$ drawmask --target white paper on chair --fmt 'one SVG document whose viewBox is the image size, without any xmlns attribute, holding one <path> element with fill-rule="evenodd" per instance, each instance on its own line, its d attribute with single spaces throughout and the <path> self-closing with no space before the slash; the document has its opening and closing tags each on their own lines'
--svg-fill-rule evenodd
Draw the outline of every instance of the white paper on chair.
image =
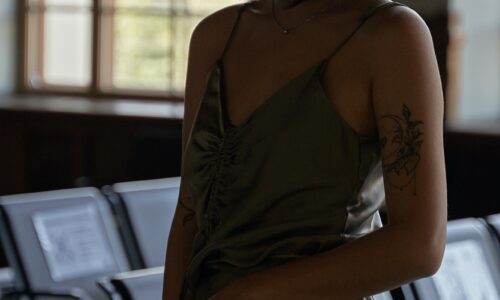
<svg viewBox="0 0 500 300">
<path fill-rule="evenodd" d="M 455 242 L 446 245 L 443 261 L 440 268 L 437 273 L 432 276 L 437 288 L 441 300 L 467 300 L 471 299 L 492 300 L 496 300 L 500 299 L 489 268 L 487 264 L 487 260 L 480 245 L 474 240 Z"/>
<path fill-rule="evenodd" d="M 32 217 L 33 223 L 53 281 L 63 281 L 81 277 L 88 275 L 98 274 L 110 270 L 114 265 L 114 259 L 105 233 L 102 227 L 99 213 L 96 207 L 90 204 L 86 204 L 64 208 L 52 209 L 35 213 Z"/>
</svg>

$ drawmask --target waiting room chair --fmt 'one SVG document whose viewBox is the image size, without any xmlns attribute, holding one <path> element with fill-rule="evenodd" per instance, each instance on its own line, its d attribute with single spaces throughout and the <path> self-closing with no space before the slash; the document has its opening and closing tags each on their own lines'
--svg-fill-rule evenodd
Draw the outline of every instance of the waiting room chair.
<svg viewBox="0 0 500 300">
<path fill-rule="evenodd" d="M 108 204 L 98 189 L 90 187 L 11 195 L 0 197 L 0 238 L 8 263 L 14 270 L 14 285 L 17 293 L 32 297 L 41 295 L 82 299 L 106 299 L 106 295 L 95 284 L 96 278 L 129 270 L 129 265 Z"/>
<path fill-rule="evenodd" d="M 393 298 L 390 292 L 384 292 L 372 296 L 372 299 L 375 300 L 393 300 Z"/>
<path fill-rule="evenodd" d="M 494 234 L 497 238 L 497 244 L 499 247 L 500 250 L 500 213 L 497 214 L 486 216 L 486 221 L 492 230 Z"/>
<path fill-rule="evenodd" d="M 108 295 L 110 300 L 160 300 L 162 296 L 164 266 L 158 267 L 131 271 L 119 273 L 111 276 L 100 278 L 97 283 L 106 293 Z"/>
<path fill-rule="evenodd" d="M 139 181 L 116 183 L 110 186 L 106 186 L 101 189 L 110 202 L 113 208 L 124 244 L 129 256 L 131 263 L 132 269 L 137 269 L 150 268 L 164 265 L 168 238 L 178 199 L 180 184 L 180 177 L 171 177 L 167 178 Z"/>
<path fill-rule="evenodd" d="M 2 295 L 7 294 L 8 294 L 14 291 L 14 272 L 11 267 L 4 266 L 0 268 L 0 299 L 3 299 Z"/>
<path fill-rule="evenodd" d="M 432 276 L 420 279 L 413 283 L 418 299 L 429 300 L 455 300 L 459 299 L 470 300 L 478 299 L 485 300 L 500 300 L 500 257 L 496 250 L 494 239 L 490 233 L 484 220 L 475 218 L 465 218 L 461 219 L 448 221 L 447 232 L 447 242 L 443 260 L 440 268 L 437 273 Z"/>
</svg>

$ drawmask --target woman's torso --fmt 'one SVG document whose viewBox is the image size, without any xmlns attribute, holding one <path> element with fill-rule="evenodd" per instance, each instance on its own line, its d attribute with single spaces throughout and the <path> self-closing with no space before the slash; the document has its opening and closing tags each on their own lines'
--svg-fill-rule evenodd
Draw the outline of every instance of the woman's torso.
<svg viewBox="0 0 500 300">
<path fill-rule="evenodd" d="M 377 210 L 384 201 L 383 185 L 378 140 L 376 133 L 360 134 L 357 128 L 368 127 L 361 122 L 351 122 L 348 116 L 355 120 L 369 110 L 359 103 L 369 89 L 365 86 L 366 72 L 356 81 L 356 74 L 361 72 L 362 62 L 335 62 L 340 59 L 326 60 L 331 54 L 349 56 L 347 49 L 348 44 L 330 48 L 330 52 L 299 71 L 289 71 L 297 66 L 282 67 L 294 75 L 282 80 L 277 69 L 264 67 L 244 60 L 250 55 L 238 41 L 252 34 L 252 29 L 245 34 L 245 27 L 241 26 L 234 31 L 224 60 L 219 59 L 212 70 L 187 143 L 183 176 L 188 178 L 188 188 L 196 213 L 196 221 L 200 230 L 195 238 L 183 288 L 194 292 L 195 299 L 205 299 L 239 276 L 295 258 L 310 255 L 331 249 L 382 226 Z M 250 72 L 237 72 L 230 56 L 241 62 L 242 69 Z M 274 90 L 267 92 L 266 84 L 257 85 L 273 80 Z M 341 82 L 331 85 L 323 84 L 336 78 Z M 276 48 L 285 42 L 278 40 Z M 340 88 L 343 92 L 336 91 L 337 84 Z M 332 49 L 344 50 L 331 53 Z M 347 40 L 345 36 L 337 44 Z M 242 12 L 239 22 L 244 21 Z M 351 69 L 347 66 L 358 65 Z"/>
<path fill-rule="evenodd" d="M 375 0 L 347 1 L 342 2 L 355 4 L 344 4 L 347 8 L 330 14 L 326 17 L 320 17 L 293 30 L 287 35 L 282 34 L 279 27 L 274 24 L 269 14 L 252 13 L 250 8 L 243 12 L 234 34 L 229 41 L 224 57 L 225 87 L 228 113 L 233 124 L 240 124 L 246 120 L 256 108 L 262 105 L 265 100 L 291 79 L 315 63 L 331 54 L 334 49 L 341 44 L 357 25 L 359 16 L 381 3 L 387 1 Z M 370 36 L 370 26 L 366 26 L 363 30 L 353 36 L 341 51 L 335 55 L 335 59 L 331 59 L 321 79 L 327 95 L 334 107 L 357 132 L 363 135 L 377 134 L 376 125 L 370 103 L 370 56 L 371 48 L 364 46 L 371 41 L 365 38 Z M 287 23 L 294 26 L 304 19 L 298 16 L 294 19 Z M 286 21 L 287 15 L 277 16 Z M 320 3 L 317 7 L 322 7 L 325 3 Z M 333 3 L 338 1 L 328 0 Z"/>
</svg>

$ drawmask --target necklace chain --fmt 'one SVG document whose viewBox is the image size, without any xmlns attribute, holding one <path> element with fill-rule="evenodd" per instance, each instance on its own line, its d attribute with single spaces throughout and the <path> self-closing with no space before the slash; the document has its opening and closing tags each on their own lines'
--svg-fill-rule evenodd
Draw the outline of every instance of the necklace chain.
<svg viewBox="0 0 500 300">
<path fill-rule="evenodd" d="M 292 27 L 287 28 L 281 24 L 277 18 L 276 14 L 275 5 L 275 0 L 272 0 L 272 17 L 277 26 L 279 26 L 284 34 L 288 34 L 291 31 L 305 24 L 306 24 L 318 16 L 322 14 L 328 10 L 329 5 L 328 5 L 319 11 L 308 17 L 302 22 Z"/>
</svg>

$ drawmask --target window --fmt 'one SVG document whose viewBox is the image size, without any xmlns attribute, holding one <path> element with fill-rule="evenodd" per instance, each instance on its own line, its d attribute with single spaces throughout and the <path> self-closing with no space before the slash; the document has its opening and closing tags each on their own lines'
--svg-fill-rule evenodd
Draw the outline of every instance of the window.
<svg viewBox="0 0 500 300">
<path fill-rule="evenodd" d="M 16 31 L 15 28 L 15 5 L 14 1 L 4 1 L 0 1 L 0 78 L 0 94 L 11 92 L 15 84 L 12 74 L 15 74 L 15 65 L 13 59 L 16 53 L 15 44 Z"/>
<path fill-rule="evenodd" d="M 449 74 L 447 116 L 449 122 L 458 123 L 463 123 L 497 121 L 500 117 L 500 0 L 479 0 L 475 1 L 463 0 L 450 0 L 449 4 L 450 20 L 450 45 L 448 53 L 448 68 Z"/>
<path fill-rule="evenodd" d="M 225 6 L 241 2 L 233 0 L 46 0 L 25 0 L 24 4 L 26 37 L 25 42 L 24 88 L 31 91 L 55 93 L 59 92 L 98 96 L 124 96 L 180 99 L 182 96 L 186 74 L 188 45 L 192 30 L 201 19 L 212 12 Z"/>
</svg>

